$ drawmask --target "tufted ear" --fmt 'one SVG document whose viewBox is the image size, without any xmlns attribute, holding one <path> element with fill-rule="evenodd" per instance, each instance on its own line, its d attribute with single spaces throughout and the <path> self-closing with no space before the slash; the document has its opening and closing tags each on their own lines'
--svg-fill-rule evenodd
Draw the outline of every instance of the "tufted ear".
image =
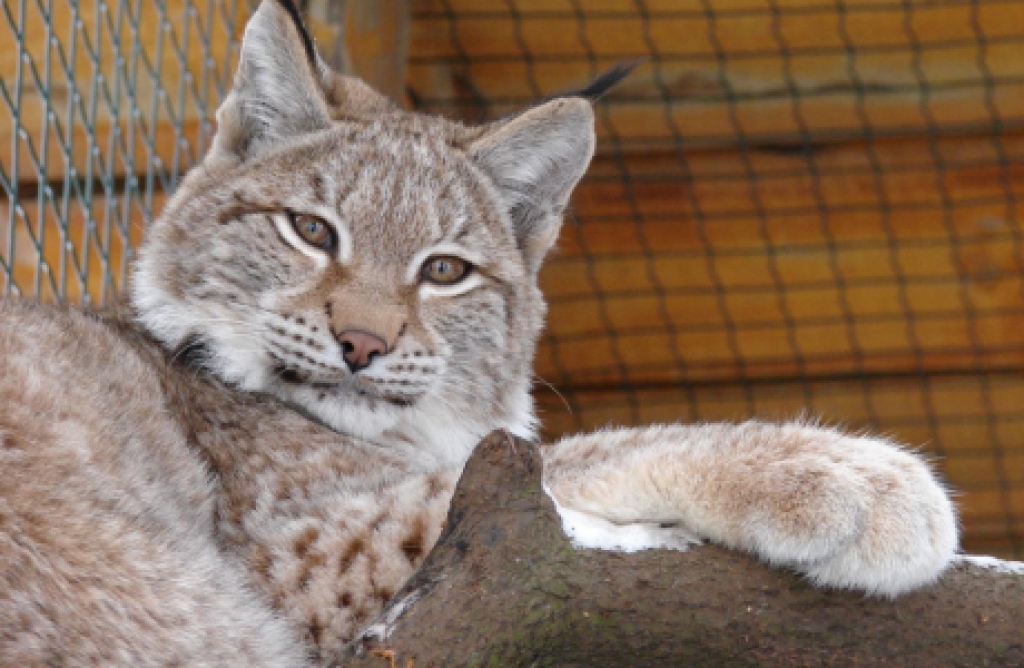
<svg viewBox="0 0 1024 668">
<path fill-rule="evenodd" d="M 551 100 L 497 126 L 469 145 L 469 153 L 475 162 L 492 180 L 511 219 L 516 240 L 531 272 L 538 271 L 545 255 L 557 239 L 564 209 L 574 188 L 587 168 L 595 148 L 594 115 L 589 101 L 575 96 Z"/>
<path fill-rule="evenodd" d="M 264 0 L 246 26 L 233 88 L 217 113 L 218 129 L 211 152 L 212 158 L 243 161 L 288 139 L 328 127 L 330 120 L 330 111 L 322 84 L 328 73 L 316 53 L 311 39 L 304 27 L 297 9 L 290 0 Z"/>
<path fill-rule="evenodd" d="M 545 255 L 557 239 L 562 220 L 562 213 L 574 188 L 587 169 L 595 147 L 594 116 L 591 105 L 626 78 L 642 61 L 636 60 L 618 64 L 600 75 L 583 88 L 558 95 L 522 114 L 492 126 L 469 146 L 469 152 L 480 168 L 492 178 L 511 218 L 518 245 L 531 272 L 538 271 Z"/>
</svg>

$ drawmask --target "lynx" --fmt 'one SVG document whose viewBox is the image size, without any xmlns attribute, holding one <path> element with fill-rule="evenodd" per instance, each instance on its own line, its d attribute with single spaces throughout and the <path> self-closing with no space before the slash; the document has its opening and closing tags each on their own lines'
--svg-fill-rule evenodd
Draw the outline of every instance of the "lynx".
<svg viewBox="0 0 1024 668">
<path fill-rule="evenodd" d="M 323 64 L 290 1 L 265 0 L 247 25 L 234 87 L 218 112 L 218 133 L 205 160 L 190 173 L 152 226 L 131 277 L 129 305 L 100 313 L 14 301 L 0 302 L 0 663 L 7 665 L 317 665 L 327 663 L 376 615 L 419 565 L 439 535 L 456 481 L 476 442 L 494 429 L 533 439 L 537 426 L 530 395 L 532 357 L 546 311 L 536 276 L 557 237 L 564 209 L 595 148 L 591 101 L 622 74 L 615 71 L 581 92 L 551 99 L 512 117 L 475 127 L 402 110 L 355 79 L 335 74 Z M 935 581 L 957 549 L 957 523 L 949 497 L 921 457 L 882 439 L 846 434 L 807 422 L 679 425 L 597 432 L 545 446 L 544 484 L 577 546 L 636 549 L 714 541 L 798 572 L 820 585 L 891 597 Z"/>
</svg>

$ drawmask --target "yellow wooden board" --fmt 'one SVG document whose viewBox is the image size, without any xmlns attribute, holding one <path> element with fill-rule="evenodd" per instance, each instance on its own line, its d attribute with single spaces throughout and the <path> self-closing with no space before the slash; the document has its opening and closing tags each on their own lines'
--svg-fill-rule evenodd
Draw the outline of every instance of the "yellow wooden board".
<svg viewBox="0 0 1024 668">
<path fill-rule="evenodd" d="M 928 128 L 991 127 L 993 110 L 1003 119 L 1024 120 L 1024 58 L 1024 5 L 1011 2 L 972 3 L 968 2 L 844 3 L 845 13 L 828 3 L 794 0 L 781 1 L 727 0 L 704 3 L 562 2 L 445 2 L 427 0 L 415 3 L 409 84 L 429 107 L 459 111 L 481 100 L 495 116 L 552 93 L 573 88 L 613 63 L 642 56 L 649 60 L 608 98 L 612 101 L 602 118 L 601 133 L 633 145 L 658 146 L 665 137 L 683 137 L 688 145 L 731 145 L 741 139 L 761 143 L 792 143 L 807 133 L 819 139 L 861 136 L 867 128 L 876 133 L 922 133 Z M 438 88 L 438 79 L 461 77 L 462 84 Z M 643 18 L 639 6 L 645 6 L 650 19 Z"/>
<path fill-rule="evenodd" d="M 59 1 L 51 3 L 24 2 L 10 10 L 15 24 L 0 19 L 0 39 L 6 46 L 0 50 L 0 76 L 15 108 L 6 108 L 0 120 L 0 144 L 16 150 L 0 153 L 0 166 L 14 182 L 59 181 L 75 165 L 79 176 L 91 168 L 115 176 L 156 171 L 169 172 L 190 166 L 203 153 L 213 131 L 212 116 L 232 78 L 234 47 L 249 14 L 248 0 L 170 0 L 166 2 L 113 3 Z M 23 50 L 11 46 L 20 43 Z"/>
<path fill-rule="evenodd" d="M 0 200 L 0 261 L 12 266 L 13 285 L 8 285 L 5 272 L 0 271 L 0 292 L 51 303 L 63 300 L 72 303 L 99 303 L 113 299 L 122 288 L 131 256 L 128 248 L 137 248 L 143 237 L 148 217 L 145 196 L 123 194 L 113 199 L 97 196 L 88 214 L 75 199 L 66 210 L 58 197 L 57 204 L 48 199 L 40 209 L 38 202 L 24 203 L 19 211 L 12 211 L 8 202 Z M 153 198 L 152 207 L 158 211 L 167 197 L 161 194 Z M 58 224 L 61 217 L 68 223 Z"/>
<path fill-rule="evenodd" d="M 541 276 L 551 307 L 548 336 L 539 356 L 540 373 L 563 381 L 591 385 L 831 374 L 1005 367 L 1024 363 L 1024 210 L 1013 193 L 1024 191 L 1024 136 L 1007 134 L 996 146 L 991 137 L 892 140 L 868 147 L 861 143 L 838 145 L 806 156 L 772 152 L 705 152 L 686 153 L 684 170 L 676 153 L 600 158 L 572 201 L 575 215 L 566 223 L 558 247 Z"/>
</svg>

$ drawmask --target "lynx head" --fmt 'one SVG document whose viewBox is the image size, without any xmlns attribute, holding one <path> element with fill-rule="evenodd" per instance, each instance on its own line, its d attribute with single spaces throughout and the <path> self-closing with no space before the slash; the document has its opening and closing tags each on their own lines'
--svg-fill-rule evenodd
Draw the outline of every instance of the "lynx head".
<svg viewBox="0 0 1024 668">
<path fill-rule="evenodd" d="M 290 2 L 265 0 L 246 28 L 233 89 L 218 112 L 218 133 L 204 162 L 191 172 L 151 229 L 134 272 L 131 296 L 138 318 L 169 350 L 200 349 L 203 367 L 243 389 L 272 393 L 339 431 L 384 443 L 411 443 L 428 457 L 463 459 L 480 436 L 497 427 L 528 437 L 535 429 L 530 390 L 532 357 L 546 308 L 536 282 L 541 262 L 558 235 L 562 211 L 594 152 L 593 112 L 584 97 L 557 98 L 509 119 L 478 128 L 400 110 L 357 80 L 331 73 L 318 57 Z"/>
</svg>

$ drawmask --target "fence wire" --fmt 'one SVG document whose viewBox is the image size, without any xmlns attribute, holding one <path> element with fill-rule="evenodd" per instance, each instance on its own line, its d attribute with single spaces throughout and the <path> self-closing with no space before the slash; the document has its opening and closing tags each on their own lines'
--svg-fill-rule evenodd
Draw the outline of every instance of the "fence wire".
<svg viewBox="0 0 1024 668">
<path fill-rule="evenodd" d="M 499 117 L 584 81 L 621 60 L 647 59 L 632 77 L 597 106 L 599 150 L 542 280 L 552 308 L 538 358 L 539 400 L 548 435 L 615 424 L 818 415 L 825 420 L 893 435 L 941 456 L 939 466 L 959 491 L 969 548 L 1024 558 L 1024 343 L 1022 210 L 1015 194 L 1024 169 L 1024 3 L 1007 0 L 413 0 L 406 85 L 411 107 L 474 121 Z M 120 287 L 144 226 L 210 141 L 213 112 L 227 89 L 242 27 L 256 0 L 2 0 L 0 90 L 11 150 L 0 158 L 0 293 L 85 303 L 108 302 Z"/>
<path fill-rule="evenodd" d="M 251 8 L 245 0 L 121 0 L 116 2 L 61 0 L 3 0 L 0 39 L 5 44 L 0 62 L 0 105 L 10 116 L 0 128 L 11 148 L 0 162 L 0 186 L 7 198 L 0 206 L 0 293 L 85 303 L 106 303 L 123 280 L 144 227 L 183 172 L 195 163 L 207 146 L 213 130 L 212 116 L 230 81 L 239 32 Z"/>
</svg>

